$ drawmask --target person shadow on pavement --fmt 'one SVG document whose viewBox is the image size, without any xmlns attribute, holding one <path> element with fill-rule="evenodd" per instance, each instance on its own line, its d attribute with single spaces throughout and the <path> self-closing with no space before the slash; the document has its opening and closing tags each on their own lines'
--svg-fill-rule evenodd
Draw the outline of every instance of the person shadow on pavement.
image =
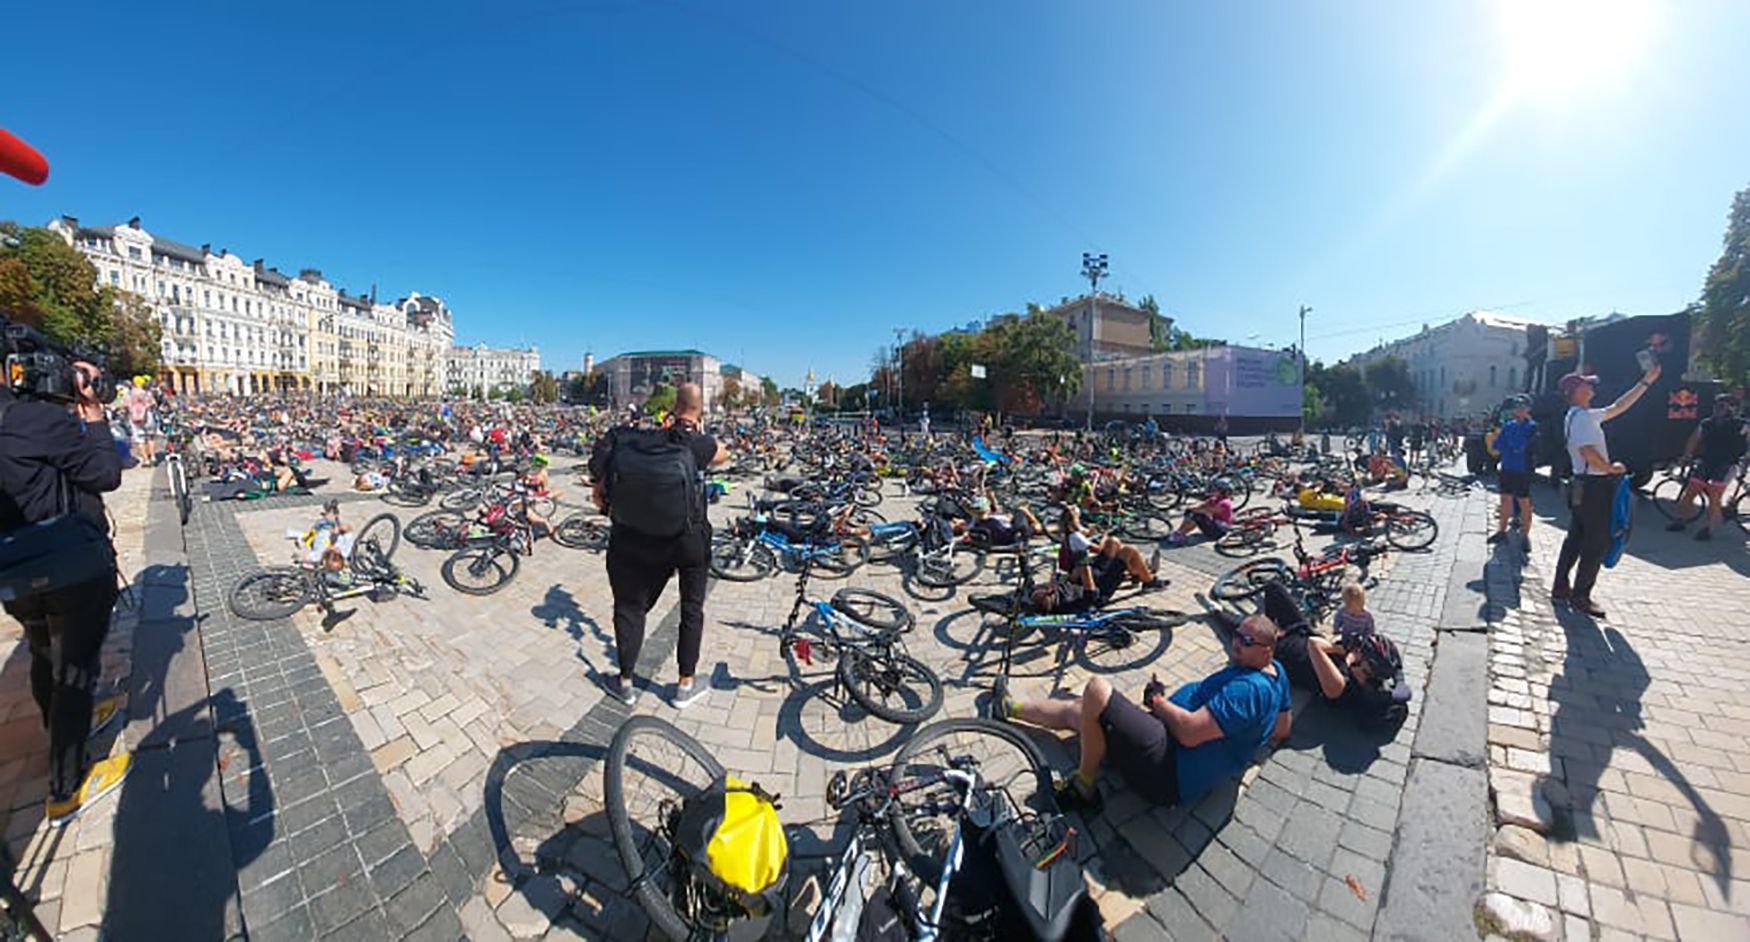
<svg viewBox="0 0 1750 942">
<path fill-rule="evenodd" d="M 220 939 L 236 936 L 241 926 L 237 871 L 258 859 L 271 841 L 275 830 L 273 795 L 247 709 L 227 687 L 165 719 L 163 725 L 201 730 L 190 737 L 136 753 L 134 769 L 118 797 L 104 935 L 119 939 L 146 938 Z M 222 795 L 219 778 L 234 773 L 241 794 Z"/>
<path fill-rule="evenodd" d="M 1599 632 L 1591 618 L 1565 610 L 1557 615 L 1569 641 L 1562 674 L 1551 680 L 1550 695 L 1558 704 L 1551 720 L 1550 753 L 1562 761 L 1566 779 L 1553 789 L 1548 775 L 1538 784 L 1551 805 L 1558 807 L 1555 837 L 1599 837 L 1594 805 L 1599 795 L 1599 780 L 1614 748 L 1632 748 L 1691 805 L 1697 817 L 1690 834 L 1692 863 L 1713 879 L 1724 896 L 1732 885 L 1731 837 L 1724 821 L 1679 767 L 1639 731 L 1645 727 L 1641 699 L 1652 682 L 1644 662 L 1626 638 L 1613 627 Z M 1571 814 L 1571 821 L 1562 821 L 1562 810 Z"/>
</svg>

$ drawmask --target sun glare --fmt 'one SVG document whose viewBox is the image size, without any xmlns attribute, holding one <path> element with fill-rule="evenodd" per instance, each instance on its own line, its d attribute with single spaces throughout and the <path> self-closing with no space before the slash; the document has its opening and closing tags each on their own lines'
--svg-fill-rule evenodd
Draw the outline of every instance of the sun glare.
<svg viewBox="0 0 1750 942">
<path fill-rule="evenodd" d="M 1505 50 L 1507 92 L 1515 98 L 1548 102 L 1569 97 L 1608 85 L 1630 73 L 1656 24 L 1656 6 L 1651 0 L 1503 0 L 1500 6 L 1500 22 Z"/>
</svg>

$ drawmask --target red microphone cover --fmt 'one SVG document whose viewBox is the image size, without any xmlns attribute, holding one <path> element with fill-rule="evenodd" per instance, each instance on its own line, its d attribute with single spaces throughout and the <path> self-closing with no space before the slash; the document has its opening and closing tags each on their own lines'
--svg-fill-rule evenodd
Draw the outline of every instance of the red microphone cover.
<svg viewBox="0 0 1750 942">
<path fill-rule="evenodd" d="M 0 171 L 33 185 L 39 185 L 46 181 L 49 173 L 49 166 L 43 155 L 28 144 L 4 129 L 0 127 Z"/>
</svg>

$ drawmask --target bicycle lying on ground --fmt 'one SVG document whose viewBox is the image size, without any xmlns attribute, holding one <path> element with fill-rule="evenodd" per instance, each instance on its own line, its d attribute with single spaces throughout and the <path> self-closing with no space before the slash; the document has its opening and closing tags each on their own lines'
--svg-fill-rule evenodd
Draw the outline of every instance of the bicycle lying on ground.
<svg viewBox="0 0 1750 942">
<path fill-rule="evenodd" d="M 848 844 L 824 879 L 817 910 L 791 914 L 794 897 L 780 899 L 776 908 L 725 893 L 709 875 L 709 862 L 689 855 L 683 825 L 693 804 L 730 773 L 696 740 L 659 718 L 638 715 L 619 728 L 604 764 L 605 807 L 614 844 L 632 891 L 658 932 L 676 941 L 792 937 L 810 942 L 861 937 L 865 913 L 893 912 L 904 939 L 921 942 L 949 939 L 1096 939 L 1105 937 L 1076 860 L 1077 834 L 1057 810 L 1047 767 L 1037 747 L 1014 729 L 988 720 L 958 719 L 930 724 L 910 739 L 889 766 L 835 773 L 826 791 L 833 812 L 851 811 L 855 822 Z"/>
<path fill-rule="evenodd" d="M 268 567 L 243 576 L 228 595 L 228 607 L 237 616 L 253 620 L 270 620 L 288 617 L 314 601 L 328 616 L 334 614 L 334 603 L 364 595 L 379 603 L 402 593 L 424 598 L 424 588 L 417 580 L 401 572 L 390 560 L 400 541 L 399 521 L 392 514 L 380 514 L 368 521 L 355 535 L 345 569 L 327 571 L 320 563 L 302 560 L 290 566 Z"/>
<path fill-rule="evenodd" d="M 1042 631 L 1042 637 L 1070 639 L 1089 667 L 1099 672 L 1110 673 L 1136 667 L 1158 655 L 1157 647 L 1140 643 L 1145 635 L 1158 635 L 1188 622 L 1192 616 L 1180 611 L 1133 605 L 1096 605 L 1080 612 L 1044 613 L 1028 611 L 1035 587 L 1030 556 L 1023 547 L 1017 558 L 1020 574 L 1016 589 L 1010 592 L 972 597 L 969 602 L 978 612 L 1003 617 L 1005 625 L 1001 669 L 1003 677 L 1010 673 L 1014 642 L 1034 630 Z"/>
<path fill-rule="evenodd" d="M 1329 546 L 1317 557 L 1305 549 L 1299 524 L 1292 524 L 1295 539 L 1292 549 L 1297 560 L 1293 566 L 1281 558 L 1273 557 L 1247 562 L 1218 577 L 1211 590 L 1211 596 L 1221 602 L 1232 602 L 1252 597 L 1271 582 L 1285 581 L 1304 609 L 1318 614 L 1335 608 L 1340 602 L 1341 588 L 1353 566 L 1365 573 L 1372 561 L 1388 551 L 1388 544 L 1377 539 L 1362 543 L 1342 543 Z"/>
<path fill-rule="evenodd" d="M 901 636 L 913 627 L 914 618 L 902 602 L 870 589 L 843 588 L 828 602 L 808 599 L 807 586 L 811 566 L 805 563 L 798 576 L 794 605 L 779 636 L 781 651 L 793 681 L 800 676 L 802 665 L 812 665 L 815 658 L 837 661 L 835 691 L 846 693 L 872 715 L 892 723 L 907 724 L 925 721 L 940 709 L 944 695 L 941 680 L 930 667 L 908 654 Z"/>
</svg>

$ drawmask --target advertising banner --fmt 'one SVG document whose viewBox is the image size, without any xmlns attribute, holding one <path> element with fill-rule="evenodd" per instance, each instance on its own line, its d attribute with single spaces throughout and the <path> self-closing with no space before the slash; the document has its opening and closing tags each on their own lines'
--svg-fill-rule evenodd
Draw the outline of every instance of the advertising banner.
<svg viewBox="0 0 1750 942">
<path fill-rule="evenodd" d="M 1301 386 L 1297 358 L 1290 352 L 1232 346 L 1208 349 L 1204 369 L 1208 414 L 1238 417 L 1298 417 L 1302 412 Z"/>
</svg>

